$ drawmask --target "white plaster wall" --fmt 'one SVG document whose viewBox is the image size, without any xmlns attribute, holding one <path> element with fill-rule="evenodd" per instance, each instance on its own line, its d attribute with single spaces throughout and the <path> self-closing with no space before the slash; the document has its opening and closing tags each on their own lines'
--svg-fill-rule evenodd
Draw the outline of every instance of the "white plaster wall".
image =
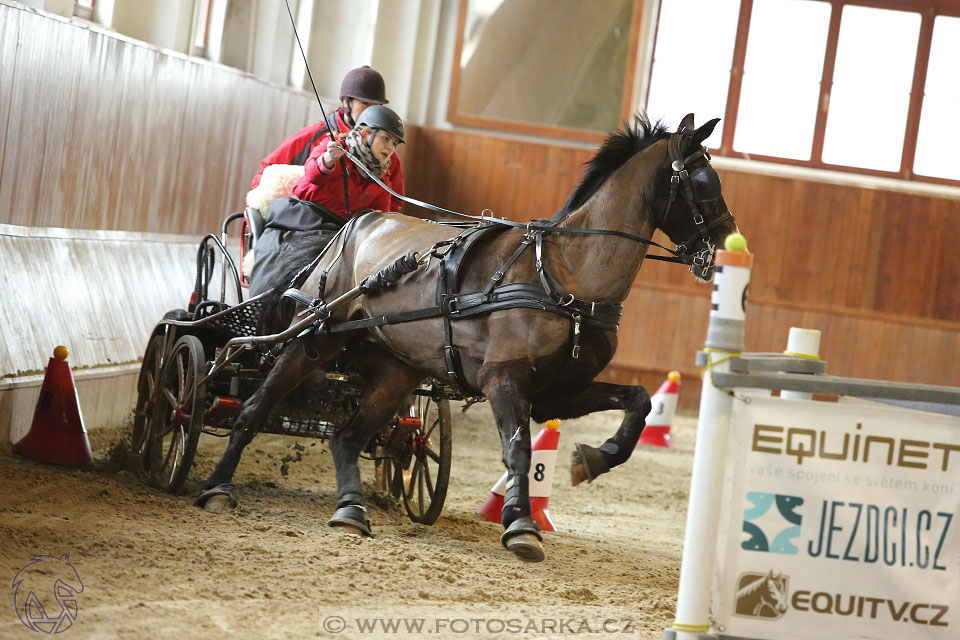
<svg viewBox="0 0 960 640">
<path fill-rule="evenodd" d="M 152 43 L 158 46 L 184 53 L 188 53 L 195 5 L 194 0 L 114 0 L 112 26 L 117 32 Z"/>
</svg>

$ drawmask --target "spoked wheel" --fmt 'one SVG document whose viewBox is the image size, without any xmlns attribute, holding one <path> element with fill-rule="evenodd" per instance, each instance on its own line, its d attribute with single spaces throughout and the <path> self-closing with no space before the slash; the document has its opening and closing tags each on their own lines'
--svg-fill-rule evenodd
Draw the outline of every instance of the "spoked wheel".
<svg viewBox="0 0 960 640">
<path fill-rule="evenodd" d="M 197 337 L 187 334 L 177 341 L 170 355 L 163 364 L 156 396 L 156 404 L 151 421 L 147 457 L 149 461 L 149 477 L 152 485 L 165 492 L 176 493 L 182 488 L 192 464 L 203 422 L 205 405 L 205 385 L 197 384 L 204 371 L 205 360 L 203 345 Z"/>
<path fill-rule="evenodd" d="M 400 468 L 401 494 L 408 516 L 412 521 L 423 524 L 434 524 L 442 510 L 448 485 L 452 454 L 452 426 L 449 403 L 446 399 L 435 400 L 431 395 L 412 395 L 407 416 L 398 416 L 399 428 L 408 431 L 408 447 L 402 456 L 394 457 L 393 464 Z"/>
<path fill-rule="evenodd" d="M 377 490 L 382 493 L 391 495 L 395 498 L 400 498 L 402 491 L 402 471 L 393 457 L 392 457 L 388 448 L 382 445 L 377 445 L 374 452 L 375 458 L 375 486 Z M 398 427 L 391 427 L 394 429 L 400 428 Z"/>
<path fill-rule="evenodd" d="M 137 472 L 142 473 L 148 471 L 148 461 L 146 454 L 148 448 L 149 430 L 150 421 L 155 409 L 156 403 L 155 395 L 163 364 L 167 345 L 165 335 L 156 335 L 150 341 L 144 356 L 138 380 L 138 395 L 134 415 L 131 442 L 131 448 L 136 461 Z"/>
</svg>

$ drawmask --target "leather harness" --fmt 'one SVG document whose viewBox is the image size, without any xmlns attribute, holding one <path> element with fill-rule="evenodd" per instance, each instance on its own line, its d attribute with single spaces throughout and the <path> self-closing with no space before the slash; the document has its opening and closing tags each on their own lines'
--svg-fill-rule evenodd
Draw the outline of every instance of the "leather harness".
<svg viewBox="0 0 960 640">
<path fill-rule="evenodd" d="M 481 392 L 470 385 L 464 374 L 460 353 L 454 342 L 453 320 L 472 317 L 505 309 L 525 308 L 541 310 L 568 318 L 571 323 L 571 358 L 579 358 L 581 327 L 592 327 L 605 331 L 618 331 L 624 305 L 611 301 L 596 302 L 581 299 L 566 291 L 544 267 L 543 237 L 552 233 L 566 233 L 611 235 L 662 248 L 670 252 L 673 257 L 649 256 L 689 264 L 691 273 L 697 267 L 705 278 L 713 268 L 713 246 L 709 240 L 709 232 L 734 216 L 728 211 L 709 224 L 705 222 L 697 204 L 719 198 L 719 179 L 709 164 L 710 157 L 704 147 L 685 158 L 680 153 L 679 132 L 670 138 L 670 152 L 673 171 L 669 201 L 659 225 L 662 229 L 678 191 L 691 210 L 698 231 L 672 251 L 651 240 L 616 230 L 567 228 L 554 226 L 558 221 L 545 225 L 518 222 L 481 216 L 469 216 L 430 205 L 425 207 L 481 221 L 449 240 L 439 242 L 430 250 L 430 256 L 439 259 L 436 304 L 429 308 L 345 321 L 331 325 L 324 321 L 316 332 L 336 333 L 443 316 L 445 337 L 444 356 L 447 373 L 465 395 L 482 396 Z M 526 232 L 519 246 L 494 274 L 482 290 L 464 293 L 459 291 L 461 266 L 479 241 L 499 234 L 509 228 L 524 228 Z M 506 272 L 531 245 L 535 248 L 536 269 L 541 285 L 518 282 L 500 284 Z M 699 178 L 709 196 L 717 190 L 717 197 L 699 197 L 692 185 Z M 685 166 L 701 157 L 706 157 L 708 164 L 689 173 Z M 696 254 L 685 253 L 686 246 L 697 240 L 704 244 L 704 249 Z M 381 183 L 394 196 L 421 206 L 426 204 L 397 194 Z M 358 168 L 366 168 L 351 156 Z"/>
</svg>

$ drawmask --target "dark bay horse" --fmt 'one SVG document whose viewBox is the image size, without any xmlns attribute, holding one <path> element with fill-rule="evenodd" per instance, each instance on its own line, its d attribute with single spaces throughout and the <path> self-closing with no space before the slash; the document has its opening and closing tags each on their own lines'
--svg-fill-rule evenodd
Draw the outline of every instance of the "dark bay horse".
<svg viewBox="0 0 960 640">
<path fill-rule="evenodd" d="M 337 509 L 330 523 L 369 532 L 357 459 L 371 437 L 390 420 L 401 403 L 426 376 L 471 387 L 489 400 L 500 436 L 508 478 L 502 517 L 504 545 L 523 560 L 539 561 L 544 558 L 539 528 L 530 516 L 528 473 L 531 456 L 530 420 L 565 419 L 614 408 L 626 411 L 617 433 L 599 448 L 577 444 L 572 469 L 574 483 L 593 478 L 630 458 L 652 404 L 644 388 L 593 381 L 616 352 L 619 310 L 613 325 L 589 321 L 595 309 L 618 309 L 630 291 L 649 245 L 642 243 L 660 227 L 696 267 L 699 280 L 711 279 L 713 250 L 736 227 L 721 194 L 720 182 L 701 143 L 712 133 L 718 119 L 695 129 L 691 113 L 674 134 L 638 115 L 633 125 L 611 134 L 588 165 L 579 184 L 562 209 L 537 228 L 551 227 L 538 235 L 529 228 L 512 228 L 483 236 L 464 257 L 457 286 L 468 293 L 483 290 L 493 282 L 543 290 L 544 302 L 525 307 L 502 308 L 449 322 L 439 316 L 336 333 L 308 333 L 289 342 L 261 387 L 244 404 L 224 455 L 203 487 L 209 494 L 231 479 L 244 449 L 277 402 L 346 347 L 347 355 L 366 387 L 357 412 L 329 441 L 337 473 Z M 457 235 L 458 229 L 397 214 L 369 214 L 358 219 L 330 245 L 300 290 L 331 302 L 401 256 L 416 251 L 425 256 Z M 334 309 L 326 325 L 435 306 L 440 260 L 433 259 L 379 294 L 360 296 Z M 447 358 L 449 325 L 460 359 L 453 372 Z M 516 253 L 525 239 L 535 248 Z"/>
</svg>

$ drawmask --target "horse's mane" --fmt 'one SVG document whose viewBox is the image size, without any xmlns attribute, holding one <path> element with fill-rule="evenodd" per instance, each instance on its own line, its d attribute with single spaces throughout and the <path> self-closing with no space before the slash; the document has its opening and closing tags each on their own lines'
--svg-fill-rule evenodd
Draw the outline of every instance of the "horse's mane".
<svg viewBox="0 0 960 640">
<path fill-rule="evenodd" d="M 582 206 L 602 185 L 610 176 L 633 156 L 659 140 L 669 137 L 670 133 L 660 119 L 653 124 L 643 113 L 636 113 L 632 127 L 628 122 L 624 122 L 623 129 L 615 131 L 607 136 L 596 155 L 586 163 L 586 168 L 576 188 L 559 211 L 549 219 L 554 222 L 560 221 Z"/>
</svg>

